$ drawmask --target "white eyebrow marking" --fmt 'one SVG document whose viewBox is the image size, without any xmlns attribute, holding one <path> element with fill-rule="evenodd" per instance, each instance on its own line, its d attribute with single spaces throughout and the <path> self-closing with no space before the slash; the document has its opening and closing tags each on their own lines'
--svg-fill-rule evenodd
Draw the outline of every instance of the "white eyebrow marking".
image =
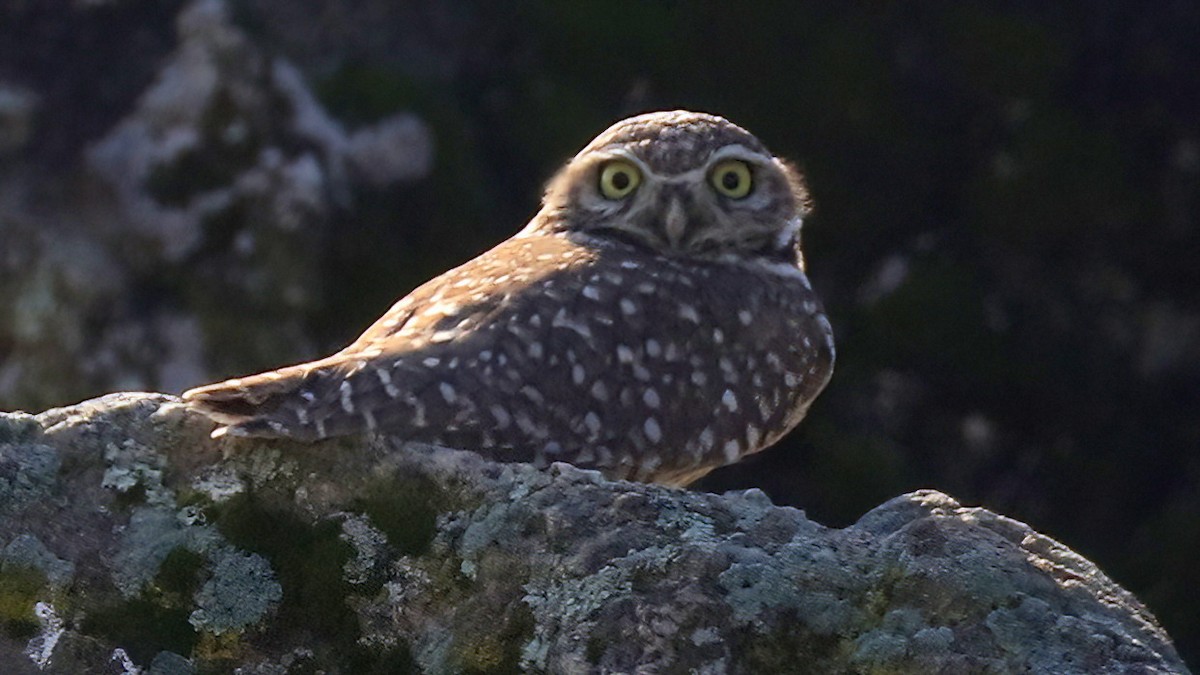
<svg viewBox="0 0 1200 675">
<path fill-rule="evenodd" d="M 713 152 L 703 164 L 687 171 L 675 174 L 662 174 L 655 172 L 644 162 L 631 152 L 621 147 L 608 147 L 582 151 L 574 159 L 581 157 L 585 152 L 598 156 L 600 162 L 613 159 L 623 159 L 637 166 L 642 172 L 644 176 L 665 184 L 692 183 L 704 178 L 713 164 L 726 159 L 740 159 L 749 163 L 764 167 L 770 166 L 776 162 L 775 157 L 767 153 L 758 152 L 737 143 L 724 146 Z"/>
</svg>

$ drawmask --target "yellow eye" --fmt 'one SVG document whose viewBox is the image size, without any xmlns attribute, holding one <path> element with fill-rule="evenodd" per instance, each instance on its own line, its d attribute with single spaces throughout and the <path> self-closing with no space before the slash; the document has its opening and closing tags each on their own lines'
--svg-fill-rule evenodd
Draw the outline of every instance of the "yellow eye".
<svg viewBox="0 0 1200 675">
<path fill-rule="evenodd" d="M 641 184 L 641 174 L 638 168 L 630 162 L 619 160 L 614 160 L 605 164 L 601 170 L 600 177 L 600 191 L 605 198 L 614 200 L 621 199 L 629 195 Z"/>
<path fill-rule="evenodd" d="M 752 189 L 752 174 L 749 166 L 746 162 L 738 160 L 726 160 L 716 165 L 710 174 L 709 179 L 712 186 L 719 194 L 734 199 L 740 199 L 746 197 Z"/>
</svg>

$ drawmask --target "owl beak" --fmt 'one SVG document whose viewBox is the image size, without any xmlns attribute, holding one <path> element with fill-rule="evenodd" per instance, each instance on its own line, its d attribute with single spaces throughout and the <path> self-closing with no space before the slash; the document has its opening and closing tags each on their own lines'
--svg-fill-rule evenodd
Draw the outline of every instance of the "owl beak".
<svg viewBox="0 0 1200 675">
<path fill-rule="evenodd" d="M 682 241 L 687 228 L 687 217 L 685 209 L 679 198 L 672 198 L 666 212 L 664 222 L 664 232 L 669 243 L 673 246 L 677 247 Z"/>
</svg>

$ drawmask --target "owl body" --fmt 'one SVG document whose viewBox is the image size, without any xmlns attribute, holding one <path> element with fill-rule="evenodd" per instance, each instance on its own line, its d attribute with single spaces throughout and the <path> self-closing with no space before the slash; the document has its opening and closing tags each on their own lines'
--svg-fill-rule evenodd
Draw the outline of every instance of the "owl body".
<svg viewBox="0 0 1200 675">
<path fill-rule="evenodd" d="M 536 462 L 564 461 L 604 471 L 608 476 L 683 485 L 717 467 L 769 446 L 799 422 L 832 373 L 833 347 L 831 328 L 803 271 L 798 245 L 800 217 L 806 209 L 798 179 L 744 131 L 720 118 L 678 111 L 627 119 L 596 139 L 550 183 L 542 210 L 524 230 L 487 252 L 415 289 L 347 348 L 327 359 L 191 390 L 184 398 L 234 435 L 291 437 L 307 441 L 360 432 L 477 450 L 497 459 Z M 725 178 L 725 188 L 747 175 L 765 194 L 737 194 L 725 205 L 716 180 Z M 757 174 L 713 175 L 715 166 L 750 166 Z"/>
</svg>

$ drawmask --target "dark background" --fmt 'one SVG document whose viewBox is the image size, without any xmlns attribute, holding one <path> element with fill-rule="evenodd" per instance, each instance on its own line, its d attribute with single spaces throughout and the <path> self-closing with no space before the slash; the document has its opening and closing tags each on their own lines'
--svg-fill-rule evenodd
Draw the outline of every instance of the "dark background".
<svg viewBox="0 0 1200 675">
<path fill-rule="evenodd" d="M 26 139 L 0 158 L 8 196 L 0 191 L 0 338 L 0 407 L 38 409 L 125 387 L 178 388 L 327 353 L 345 344 L 407 289 L 509 236 L 535 212 L 541 184 L 557 166 L 611 122 L 637 111 L 681 107 L 718 113 L 746 127 L 806 172 L 817 208 L 803 235 L 810 274 L 831 315 L 839 347 L 836 376 L 799 431 L 765 454 L 707 477 L 697 488 L 717 491 L 755 486 L 829 526 L 845 526 L 882 501 L 910 490 L 931 487 L 1029 523 L 1094 561 L 1152 608 L 1192 665 L 1200 660 L 1200 196 L 1200 3 L 1180 1 L 844 3 L 607 2 L 420 2 L 241 0 L 229 2 L 229 21 L 261 59 L 282 56 L 298 66 L 318 102 L 349 131 L 412 110 L 430 127 L 436 148 L 432 170 L 422 179 L 381 186 L 357 181 L 308 223 L 315 236 L 288 240 L 304 273 L 302 299 L 281 307 L 271 292 L 235 292 L 241 261 L 231 253 L 238 232 L 261 226 L 262 214 L 250 207 L 204 221 L 204 240 L 182 261 L 155 262 L 155 251 L 108 234 L 99 243 L 123 280 L 110 295 L 72 305 L 69 291 L 56 296 L 73 317 L 50 321 L 70 324 L 78 362 L 64 366 L 58 338 L 30 338 L 23 328 L 32 282 L 56 248 L 50 231 L 88 239 L 88 222 L 121 222 L 120 211 L 83 165 L 86 148 L 128 115 L 176 49 L 179 2 L 7 2 L 0 11 L 0 79 L 35 93 L 38 110 Z M 201 340 L 190 383 L 144 369 L 94 368 L 85 355 L 116 340 L 117 315 L 125 326 L 154 325 L 163 316 L 188 316 Z M 166 178 L 176 201 L 186 201 L 196 180 L 240 158 L 214 151 Z M 154 329 L 125 351 L 154 361 Z M 271 131 L 267 140 L 293 154 L 302 152 L 284 133 Z M 161 181 L 146 189 L 165 204 Z"/>
</svg>

